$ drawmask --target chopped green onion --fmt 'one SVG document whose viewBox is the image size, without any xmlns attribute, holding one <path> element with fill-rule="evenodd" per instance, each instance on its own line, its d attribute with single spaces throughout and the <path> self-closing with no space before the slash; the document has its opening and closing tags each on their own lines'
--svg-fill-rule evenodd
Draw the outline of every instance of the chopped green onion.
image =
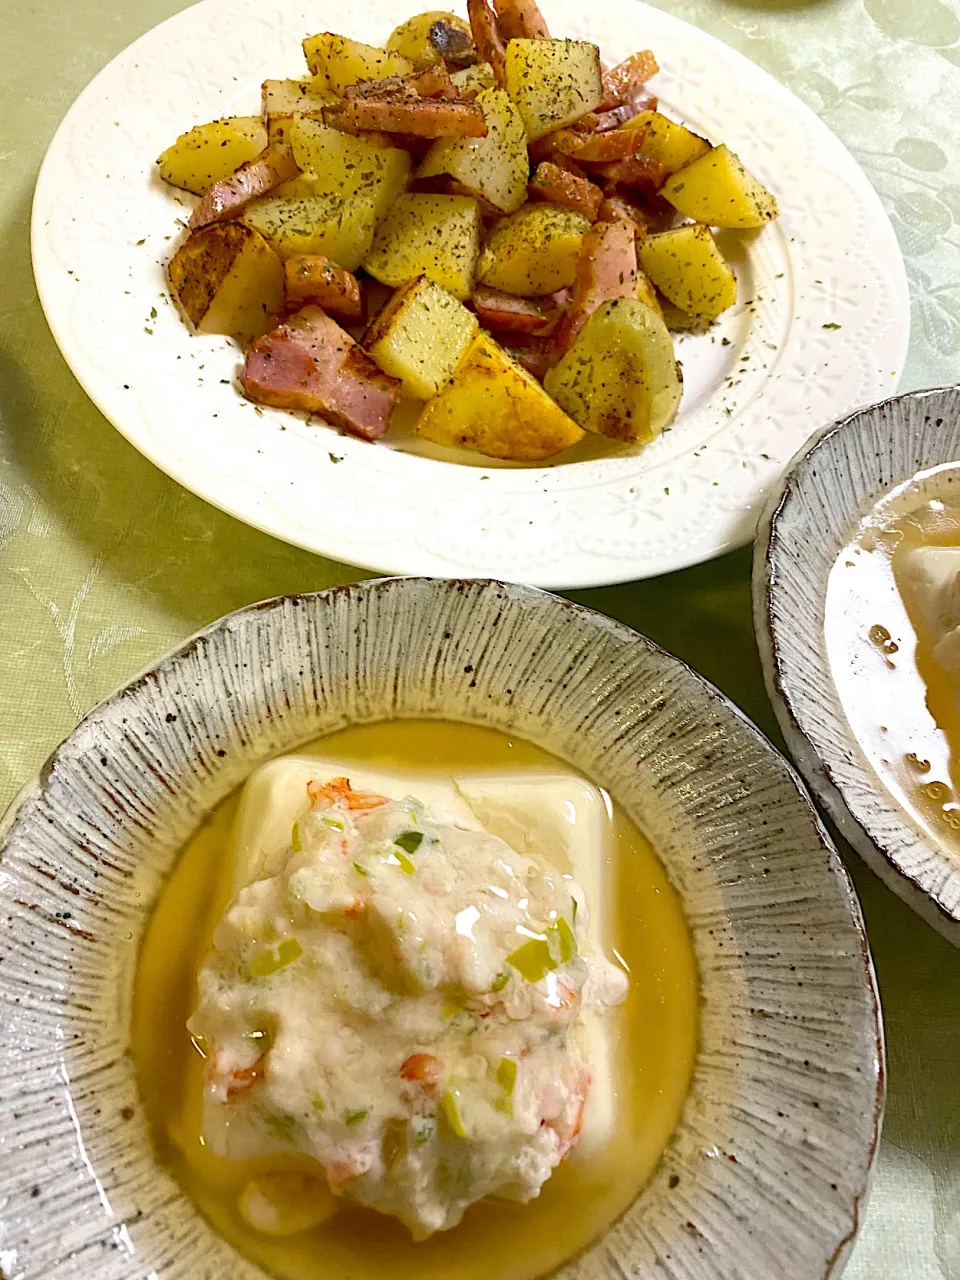
<svg viewBox="0 0 960 1280">
<path fill-rule="evenodd" d="M 578 902 L 575 897 L 571 896 L 572 908 L 572 919 L 575 924 L 577 916 L 578 908 Z"/>
<path fill-rule="evenodd" d="M 442 1096 L 440 1102 L 440 1111 L 450 1130 L 457 1138 L 466 1139 L 468 1135 L 459 1107 L 457 1097 L 457 1090 L 447 1090 Z"/>
<path fill-rule="evenodd" d="M 408 854 L 413 854 L 418 850 L 424 838 L 424 834 L 419 831 L 409 830 L 398 835 L 393 842 Z"/>
<path fill-rule="evenodd" d="M 280 943 L 276 949 L 268 949 L 258 954 L 252 961 L 250 965 L 250 973 L 256 977 L 268 977 L 278 972 L 301 957 L 303 953 L 302 946 L 296 938 L 289 938 Z"/>
<path fill-rule="evenodd" d="M 550 924 L 547 931 L 555 945 L 554 949 L 559 958 L 559 964 L 566 964 L 578 954 L 577 942 L 572 930 L 566 920 L 561 917 Z"/>
<path fill-rule="evenodd" d="M 409 875 L 413 875 L 415 871 L 415 864 L 401 851 L 391 854 L 391 859 L 396 862 L 405 873 Z"/>
<path fill-rule="evenodd" d="M 354 1126 L 359 1124 L 367 1117 L 369 1113 L 368 1109 L 361 1109 L 346 1112 L 345 1117 L 345 1122 L 347 1126 Z"/>
<path fill-rule="evenodd" d="M 301 852 L 303 847 L 302 843 L 301 826 L 299 820 L 293 824 L 291 837 L 292 849 L 295 852 Z"/>
<path fill-rule="evenodd" d="M 554 959 L 546 939 L 530 939 L 507 956 L 507 963 L 519 972 L 524 979 L 531 983 L 537 983 L 550 972 L 557 968 L 557 963 Z"/>
<path fill-rule="evenodd" d="M 364 877 L 369 877 L 369 871 L 362 866 L 358 861 L 354 861 L 352 865 L 358 874 Z"/>
<path fill-rule="evenodd" d="M 318 1095 L 314 1095 L 311 1099 L 311 1103 L 314 1109 L 321 1112 L 326 1109 L 326 1105 L 322 1097 Z"/>
<path fill-rule="evenodd" d="M 442 1015 L 443 1019 L 448 1020 L 458 1015 L 462 1010 L 462 1006 L 452 1001 L 447 1001 L 442 1008 Z"/>
<path fill-rule="evenodd" d="M 341 832 L 344 830 L 344 824 L 339 820 L 326 816 L 321 816 L 320 820 L 323 825 Z"/>
<path fill-rule="evenodd" d="M 515 1089 L 518 1069 L 517 1062 L 511 1058 L 505 1057 L 500 1060 L 497 1070 L 497 1084 L 507 1097 L 512 1097 Z"/>
<path fill-rule="evenodd" d="M 510 977 L 509 970 L 505 969 L 496 975 L 490 989 L 492 993 L 497 993 L 503 990 L 508 984 Z"/>
</svg>

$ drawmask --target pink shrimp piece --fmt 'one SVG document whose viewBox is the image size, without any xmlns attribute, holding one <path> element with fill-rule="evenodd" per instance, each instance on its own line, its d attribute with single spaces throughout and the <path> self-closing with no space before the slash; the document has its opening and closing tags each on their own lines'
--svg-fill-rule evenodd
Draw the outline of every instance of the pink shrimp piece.
<svg viewBox="0 0 960 1280">
<path fill-rule="evenodd" d="M 325 809 L 340 805 L 350 811 L 362 811 L 372 809 L 388 803 L 388 799 L 377 794 L 355 791 L 346 777 L 336 777 L 326 784 L 311 780 L 307 785 L 307 791 L 316 808 Z"/>
</svg>

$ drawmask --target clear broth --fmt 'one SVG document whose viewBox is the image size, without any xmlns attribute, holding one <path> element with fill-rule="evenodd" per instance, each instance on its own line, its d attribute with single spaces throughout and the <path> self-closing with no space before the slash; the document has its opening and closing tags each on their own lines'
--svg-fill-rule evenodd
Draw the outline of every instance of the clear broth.
<svg viewBox="0 0 960 1280">
<path fill-rule="evenodd" d="M 473 1206 L 459 1227 L 416 1245 L 398 1222 L 347 1204 L 324 1226 L 286 1238 L 269 1238 L 250 1230 L 237 1211 L 237 1197 L 248 1179 L 258 1173 L 312 1167 L 307 1159 L 287 1158 L 239 1163 L 220 1160 L 202 1146 L 200 1136 L 202 1066 L 184 1027 L 194 1003 L 196 975 L 229 895 L 230 860 L 225 856 L 237 803 L 236 794 L 218 808 L 187 846 L 158 903 L 141 951 L 134 1003 L 133 1048 L 141 1090 L 161 1156 L 213 1226 L 244 1255 L 286 1280 L 367 1280 L 387 1274 L 396 1280 L 489 1280 L 527 1280 L 548 1273 L 597 1238 L 626 1209 L 652 1173 L 678 1121 L 692 1075 L 698 1032 L 698 987 L 692 945 L 677 896 L 650 846 L 626 816 L 614 811 L 615 851 L 610 872 L 616 876 L 616 949 L 631 974 L 630 996 L 616 1014 L 615 1036 L 627 1067 L 618 1083 L 619 1123 L 611 1140 L 589 1157 L 572 1158 L 552 1176 L 538 1199 L 526 1207 L 491 1201 Z M 489 730 L 459 724 L 407 721 L 348 729 L 302 750 L 370 765 L 442 774 L 504 768 L 530 771 L 567 768 L 538 748 Z"/>
</svg>

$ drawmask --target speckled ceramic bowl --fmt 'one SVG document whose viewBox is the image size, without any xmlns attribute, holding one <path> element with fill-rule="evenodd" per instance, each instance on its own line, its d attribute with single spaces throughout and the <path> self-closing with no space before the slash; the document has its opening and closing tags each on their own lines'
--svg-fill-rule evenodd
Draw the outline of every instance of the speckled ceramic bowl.
<svg viewBox="0 0 960 1280">
<path fill-rule="evenodd" d="M 768 690 L 788 746 L 808 784 L 842 833 L 878 875 L 918 913 L 955 944 L 960 946 L 960 862 L 927 839 L 885 788 L 859 746 L 845 714 L 831 673 L 825 629 L 825 603 L 830 572 L 861 520 L 882 497 L 923 470 L 960 460 L 960 387 L 911 393 L 863 410 L 825 429 L 793 460 L 777 492 L 772 494 L 758 532 L 754 564 L 754 603 L 756 628 Z"/>
<path fill-rule="evenodd" d="M 605 786 L 652 839 L 684 902 L 697 953 L 702 991 L 701 1046 L 692 1090 L 679 1128 L 649 1186 L 604 1237 L 561 1270 L 566 1280 L 816 1280 L 838 1274 L 856 1230 L 882 1113 L 882 1042 L 876 988 L 858 906 L 846 875 L 794 773 L 734 707 L 685 666 L 621 625 L 547 594 L 495 582 L 382 580 L 254 606 L 212 625 L 95 710 L 53 755 L 8 822 L 0 853 L 0 1267 L 7 1280 L 254 1280 L 262 1274 L 215 1235 L 153 1158 L 127 1047 L 131 979 L 144 923 L 180 848 L 205 814 L 264 759 L 348 724 L 402 717 L 446 717 L 502 728 L 546 747 Z"/>
</svg>

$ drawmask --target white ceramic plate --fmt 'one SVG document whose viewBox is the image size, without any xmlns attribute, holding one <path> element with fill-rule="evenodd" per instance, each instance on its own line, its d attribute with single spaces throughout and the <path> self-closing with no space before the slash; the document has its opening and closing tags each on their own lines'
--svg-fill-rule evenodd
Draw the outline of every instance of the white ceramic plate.
<svg viewBox="0 0 960 1280">
<path fill-rule="evenodd" d="M 605 787 L 646 832 L 680 895 L 696 954 L 701 998 L 700 1042 L 692 1088 L 679 1125 L 646 1189 L 598 1241 L 555 1273 L 569 1280 L 836 1280 L 857 1229 L 883 1106 L 883 1054 L 879 1004 L 861 916 L 849 879 L 796 775 L 741 713 L 690 669 L 635 633 L 573 603 L 523 587 L 409 578 L 370 582 L 249 607 L 201 632 L 90 714 L 53 756 L 19 802 L 0 840 L 0 1270 L 10 1280 L 265 1280 L 208 1227 L 153 1155 L 128 1049 L 131 978 L 146 919 L 180 848 L 204 815 L 264 760 L 348 724 L 415 716 L 481 723 L 541 744 Z"/>
<path fill-rule="evenodd" d="M 542 0 L 554 33 L 598 41 L 608 62 L 652 46 L 664 69 L 653 84 L 667 111 L 733 148 L 780 199 L 782 218 L 764 231 L 723 236 L 740 278 L 741 304 L 712 333 L 680 342 L 687 391 L 675 428 L 641 454 L 582 444 L 549 467 L 505 468 L 475 455 L 430 449 L 398 434 L 374 447 L 288 413 L 254 408 L 233 388 L 239 352 L 226 338 L 190 335 L 167 297 L 164 269 L 190 204 L 155 178 L 154 159 L 182 130 L 224 114 L 257 112 L 262 78 L 302 74 L 301 37 L 328 28 L 377 44 L 418 6 L 411 0 L 278 0 L 207 0 L 158 26 L 114 60 L 76 100 L 52 143 L 38 181 L 33 212 L 33 259 L 39 291 L 54 337 L 87 393 L 125 436 L 161 469 L 210 502 L 280 538 L 349 563 L 395 572 L 495 576 L 548 586 L 585 587 L 656 575 L 710 558 L 751 539 L 762 496 L 812 430 L 894 390 L 906 351 L 909 325 L 907 281 L 897 243 L 877 196 L 850 155 L 814 114 L 757 66 L 694 27 L 632 0 Z"/>
<path fill-rule="evenodd" d="M 821 432 L 793 463 L 759 527 L 754 565 L 754 604 L 757 635 L 768 690 L 787 744 L 808 784 L 845 837 L 889 887 L 954 944 L 960 947 L 960 864 L 954 850 L 934 838 L 900 804 L 876 772 L 850 724 L 833 673 L 827 635 L 826 608 L 828 580 L 842 550 L 856 537 L 860 524 L 880 500 L 921 472 L 960 460 L 960 387 L 911 393 L 865 410 Z"/>
</svg>

